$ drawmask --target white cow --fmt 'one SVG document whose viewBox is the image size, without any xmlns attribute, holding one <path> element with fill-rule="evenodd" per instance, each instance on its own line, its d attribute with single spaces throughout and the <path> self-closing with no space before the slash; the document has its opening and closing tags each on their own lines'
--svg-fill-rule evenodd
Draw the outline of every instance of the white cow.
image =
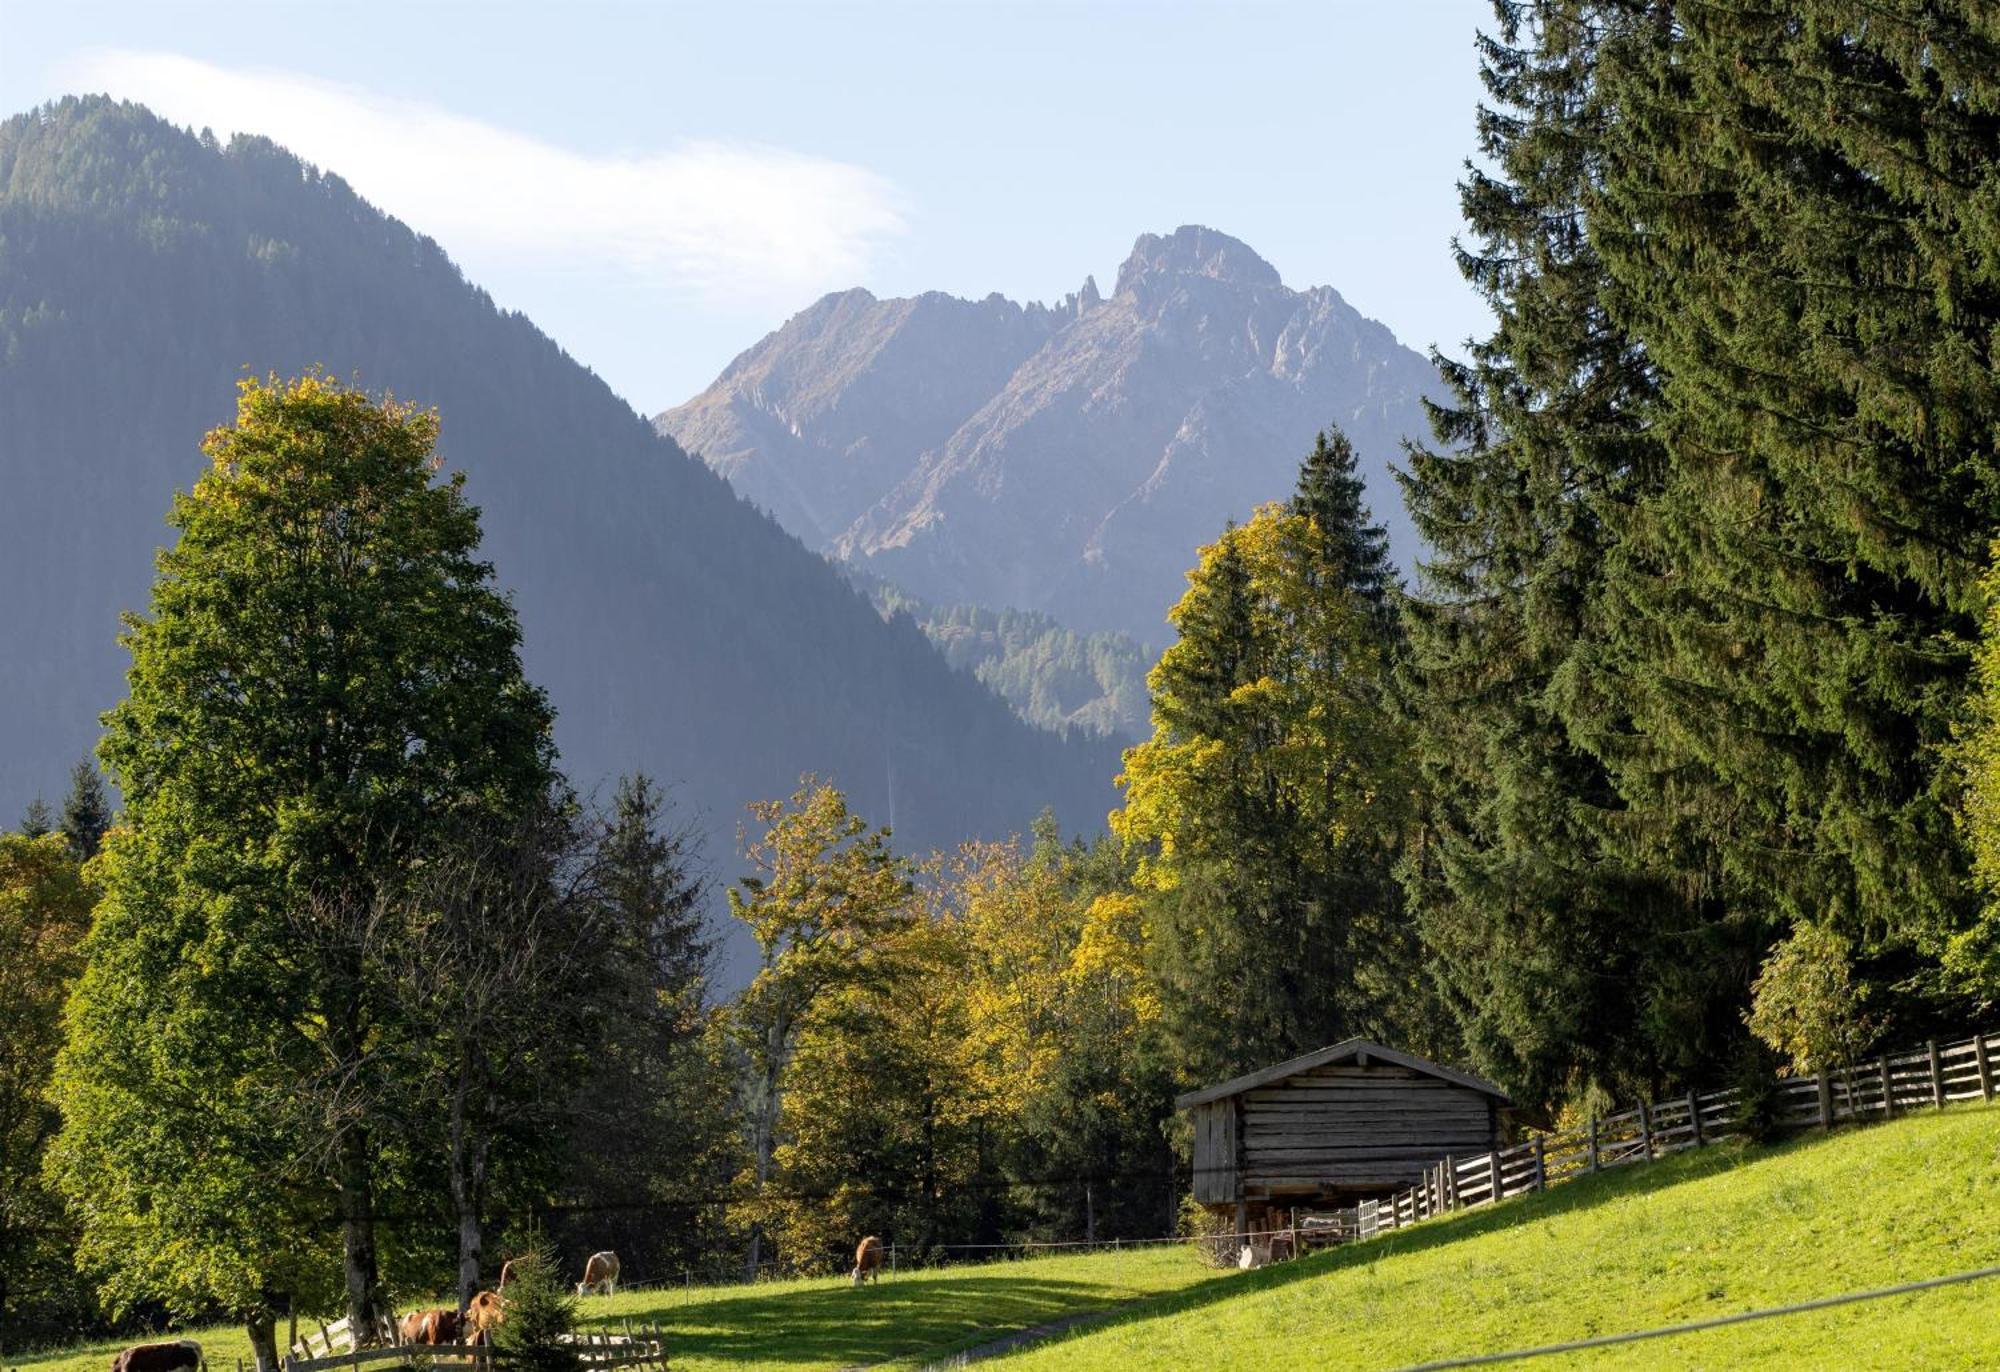
<svg viewBox="0 0 2000 1372">
<path fill-rule="evenodd" d="M 584 1279 L 578 1283 L 576 1291 L 579 1296 L 600 1292 L 608 1296 L 616 1294 L 616 1286 L 620 1268 L 619 1259 L 614 1252 L 606 1250 L 591 1255 L 586 1264 Z"/>
</svg>

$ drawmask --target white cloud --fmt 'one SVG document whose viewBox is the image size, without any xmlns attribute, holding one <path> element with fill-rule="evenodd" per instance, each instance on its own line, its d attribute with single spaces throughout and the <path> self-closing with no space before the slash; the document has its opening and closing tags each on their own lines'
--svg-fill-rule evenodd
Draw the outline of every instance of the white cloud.
<svg viewBox="0 0 2000 1372">
<path fill-rule="evenodd" d="M 470 270 L 511 259 L 612 265 L 648 286 L 689 291 L 719 304 L 793 307 L 821 291 L 856 284 L 879 245 L 905 230 L 900 194 L 885 178 L 859 166 L 761 145 L 687 140 L 642 156 L 585 155 L 419 102 L 281 71 L 228 69 L 174 54 L 113 50 L 86 54 L 63 72 L 65 88 L 98 91 L 141 102 L 179 125 L 266 135 L 305 159 L 341 176 L 372 202 L 438 240 Z"/>
</svg>

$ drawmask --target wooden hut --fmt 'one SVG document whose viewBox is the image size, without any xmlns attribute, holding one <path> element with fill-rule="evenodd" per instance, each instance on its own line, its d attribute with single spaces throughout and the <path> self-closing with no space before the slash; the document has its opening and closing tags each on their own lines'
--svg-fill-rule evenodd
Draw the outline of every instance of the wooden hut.
<svg viewBox="0 0 2000 1372">
<path fill-rule="evenodd" d="M 1447 1156 L 1470 1157 L 1502 1147 L 1503 1111 L 1510 1101 L 1498 1087 L 1474 1076 L 1367 1040 L 1353 1039 L 1177 1098 L 1176 1106 L 1193 1117 L 1193 1197 L 1206 1208 L 1233 1209 L 1236 1233 L 1276 1226 L 1290 1208 L 1346 1208 L 1419 1182 L 1426 1168 Z"/>
</svg>

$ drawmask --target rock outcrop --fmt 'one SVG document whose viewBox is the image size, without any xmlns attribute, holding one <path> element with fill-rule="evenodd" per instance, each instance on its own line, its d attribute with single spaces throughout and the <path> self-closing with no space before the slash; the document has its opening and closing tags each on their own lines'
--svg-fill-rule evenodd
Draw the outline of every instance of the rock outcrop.
<svg viewBox="0 0 2000 1372">
<path fill-rule="evenodd" d="M 1198 547 L 1260 503 L 1286 496 L 1315 430 L 1337 423 L 1361 455 L 1374 513 L 1405 566 L 1416 549 L 1390 469 L 1403 439 L 1426 434 L 1421 398 L 1440 389 L 1432 365 L 1326 287 L 1294 291 L 1246 244 L 1209 228 L 1191 227 L 1139 238 L 1106 298 L 1091 280 L 1057 307 L 931 295 L 885 301 L 859 290 L 824 298 L 738 358 L 704 394 L 656 418 L 657 427 L 710 464 L 804 540 L 932 601 L 1040 610 L 1081 631 L 1117 630 L 1156 643 Z"/>
</svg>

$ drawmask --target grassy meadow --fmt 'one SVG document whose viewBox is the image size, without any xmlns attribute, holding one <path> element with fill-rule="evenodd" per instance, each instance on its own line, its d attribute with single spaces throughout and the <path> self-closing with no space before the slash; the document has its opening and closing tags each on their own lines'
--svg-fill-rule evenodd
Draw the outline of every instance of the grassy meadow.
<svg viewBox="0 0 2000 1372">
<path fill-rule="evenodd" d="M 994 1359 L 1007 1369 L 1260 1369 L 1281 1365 L 1382 1369 L 1668 1325 L 2000 1264 L 2000 1105 L 1964 1107 L 1762 1148 L 1730 1142 L 1433 1221 L 1371 1242 L 1251 1273 L 1217 1272 L 1179 1245 L 1047 1257 L 903 1273 L 857 1291 L 842 1276 L 715 1288 L 635 1290 L 583 1301 L 584 1328 L 656 1323 L 668 1332 L 673 1367 L 698 1372 L 732 1368 L 790 1372 L 870 1366 L 921 1367 L 1010 1334 L 1078 1315 L 1096 1315 L 1070 1331 Z M 1606 1349 L 1541 1358 L 1533 1366 L 1574 1369 L 1722 1369 L 1739 1367 L 1972 1368 L 2000 1366 L 2000 1279 Z M 115 1343 L 3 1360 L 34 1372 L 104 1372 Z M 240 1329 L 195 1329 L 218 1372 L 248 1353 Z"/>
<path fill-rule="evenodd" d="M 1964 1107 L 1762 1149 L 1724 1144 L 1433 1221 L 1374 1241 L 1243 1276 L 1201 1282 L 995 1364 L 1009 1369 L 1254 1369 L 1288 1366 L 1382 1369 L 1681 1323 L 2000 1264 L 2000 1105 Z M 1602 1350 L 1536 1359 L 1536 1369 L 1728 1369 L 1741 1367 L 1879 1369 L 1989 1368 L 2000 1365 L 2000 1278 L 1995 1280 Z"/>
<path fill-rule="evenodd" d="M 897 1274 L 857 1290 L 841 1277 L 763 1282 L 749 1285 L 621 1291 L 615 1298 L 591 1297 L 580 1302 L 583 1328 L 618 1328 L 623 1321 L 658 1325 L 666 1330 L 674 1369 L 752 1368 L 791 1372 L 943 1358 L 1006 1333 L 1190 1286 L 1215 1275 L 1185 1246 L 1154 1246 L 1120 1251 L 1034 1258 Z M 123 1342 L 106 1342 L 49 1353 L 0 1358 L 0 1365 L 42 1372 L 104 1372 Z M 249 1359 L 248 1341 L 239 1327 L 222 1326 L 185 1331 L 202 1342 L 213 1372 L 233 1372 L 236 1358 Z"/>
</svg>

